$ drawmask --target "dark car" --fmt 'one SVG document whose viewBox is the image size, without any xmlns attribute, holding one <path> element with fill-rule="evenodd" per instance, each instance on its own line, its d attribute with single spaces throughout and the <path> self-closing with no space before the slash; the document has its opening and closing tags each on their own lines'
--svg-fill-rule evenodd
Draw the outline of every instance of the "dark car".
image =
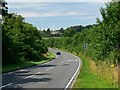
<svg viewBox="0 0 120 90">
<path fill-rule="evenodd" d="M 61 53 L 60 52 L 56 52 L 56 55 L 61 55 Z"/>
</svg>

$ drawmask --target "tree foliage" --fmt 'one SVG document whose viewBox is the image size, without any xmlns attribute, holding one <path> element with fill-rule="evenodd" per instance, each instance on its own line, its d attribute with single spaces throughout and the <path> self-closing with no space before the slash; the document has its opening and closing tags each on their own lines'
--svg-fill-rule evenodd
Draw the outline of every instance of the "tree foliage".
<svg viewBox="0 0 120 90">
<path fill-rule="evenodd" d="M 14 14 L 15 13 L 10 13 L 7 15 L 3 16 L 3 21 L 4 21 L 2 25 L 2 54 L 3 64 L 14 63 L 21 61 L 19 60 L 26 61 L 40 60 L 42 56 L 42 54 L 46 53 L 48 51 L 46 46 L 41 42 L 42 39 L 40 34 L 36 27 L 33 26 L 33 25 L 26 22 L 24 22 L 24 18 L 22 16 Z"/>
<path fill-rule="evenodd" d="M 68 28 L 64 30 L 63 35 L 63 36 L 67 37 L 71 37 L 77 33 L 82 31 L 91 27 L 93 25 L 89 25 L 85 26 L 80 25 L 78 26 L 74 26 L 68 27 Z"/>
</svg>

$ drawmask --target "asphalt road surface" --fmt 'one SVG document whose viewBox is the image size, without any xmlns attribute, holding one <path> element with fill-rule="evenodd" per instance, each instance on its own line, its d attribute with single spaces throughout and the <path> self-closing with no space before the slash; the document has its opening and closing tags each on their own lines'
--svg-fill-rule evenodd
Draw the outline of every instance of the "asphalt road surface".
<svg viewBox="0 0 120 90">
<path fill-rule="evenodd" d="M 69 88 L 75 77 L 79 71 L 81 64 L 81 60 L 77 57 L 73 55 L 66 52 L 60 51 L 61 53 L 61 55 L 56 55 L 56 58 L 51 61 L 44 64 L 31 67 L 24 69 L 19 70 L 5 74 L 2 75 L 2 87 L 0 88 Z M 51 52 L 55 53 L 59 51 L 60 50 L 50 49 Z"/>
</svg>

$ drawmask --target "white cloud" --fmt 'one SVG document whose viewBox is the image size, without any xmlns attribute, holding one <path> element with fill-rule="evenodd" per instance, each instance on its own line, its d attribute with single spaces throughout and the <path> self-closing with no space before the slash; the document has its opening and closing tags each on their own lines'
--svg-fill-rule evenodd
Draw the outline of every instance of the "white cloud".
<svg viewBox="0 0 120 90">
<path fill-rule="evenodd" d="M 110 2 L 112 0 L 5 0 L 8 2 Z"/>
<path fill-rule="evenodd" d="M 17 13 L 25 17 L 45 17 L 58 16 L 65 16 L 78 15 L 82 15 L 82 16 L 86 15 L 86 13 L 74 12 L 69 11 L 71 12 L 59 12 L 55 11 L 51 11 L 49 12 L 23 12 Z M 63 15 L 63 13 L 64 13 L 64 14 Z"/>
<path fill-rule="evenodd" d="M 87 15 L 84 13 L 77 12 L 73 11 L 69 11 L 71 12 L 67 12 L 66 15 Z"/>
<path fill-rule="evenodd" d="M 47 6 L 47 3 L 43 3 L 41 2 L 37 3 L 33 2 L 10 2 L 12 3 L 8 3 L 8 6 L 11 8 L 27 8 L 40 6 L 39 7 Z"/>
<path fill-rule="evenodd" d="M 89 16 L 80 18 L 81 19 L 96 19 L 98 17 L 96 16 Z"/>
<path fill-rule="evenodd" d="M 43 13 L 39 16 L 41 17 L 45 17 L 56 16 L 61 16 L 61 13 L 60 12 L 56 12 L 53 11 L 49 12 Z"/>
<path fill-rule="evenodd" d="M 60 16 L 61 14 L 57 12 L 47 12 L 43 13 L 31 12 L 23 12 L 19 13 L 19 14 L 25 17 L 45 17 L 56 16 Z"/>
<path fill-rule="evenodd" d="M 67 15 L 77 15 L 79 13 L 75 12 L 68 12 Z"/>
<path fill-rule="evenodd" d="M 31 12 L 19 12 L 21 13 L 18 13 L 24 17 L 39 17 L 39 13 Z"/>
</svg>

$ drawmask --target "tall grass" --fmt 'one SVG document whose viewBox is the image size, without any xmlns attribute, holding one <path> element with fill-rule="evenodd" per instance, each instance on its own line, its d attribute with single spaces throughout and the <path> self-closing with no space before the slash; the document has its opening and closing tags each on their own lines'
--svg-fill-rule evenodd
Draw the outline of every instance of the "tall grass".
<svg viewBox="0 0 120 90">
<path fill-rule="evenodd" d="M 95 63 L 95 62 L 90 59 L 86 58 L 87 57 L 81 54 L 77 55 L 83 60 L 83 64 L 80 72 L 78 76 L 74 85 L 73 84 L 73 88 L 116 88 L 118 87 L 114 85 L 112 79 L 110 82 L 109 78 L 107 79 L 105 79 L 103 74 L 108 74 L 108 77 L 110 73 L 106 72 L 102 73 L 101 69 L 102 71 L 101 67 L 98 68 Z M 96 71 L 98 70 L 99 70 L 97 74 Z"/>
</svg>

